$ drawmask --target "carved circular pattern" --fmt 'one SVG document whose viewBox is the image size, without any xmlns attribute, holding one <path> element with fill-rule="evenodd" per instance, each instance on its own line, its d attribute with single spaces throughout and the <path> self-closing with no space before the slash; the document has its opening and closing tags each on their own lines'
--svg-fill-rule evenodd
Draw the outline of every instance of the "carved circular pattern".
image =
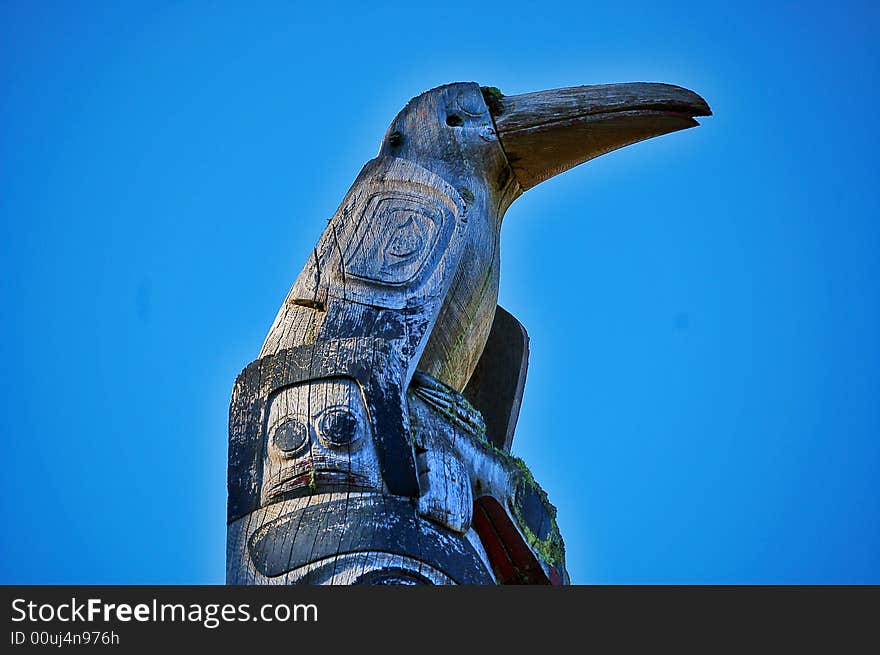
<svg viewBox="0 0 880 655">
<path fill-rule="evenodd" d="M 458 107 L 465 113 L 471 116 L 481 116 L 485 110 L 485 104 L 480 94 L 469 89 L 459 93 L 457 100 Z"/>
<path fill-rule="evenodd" d="M 339 406 L 331 407 L 324 411 L 318 419 L 317 424 L 318 437 L 328 446 L 341 447 L 350 445 L 359 439 L 360 424 L 356 415 L 346 406 Z"/>
<path fill-rule="evenodd" d="M 308 427 L 295 417 L 290 417 L 280 423 L 275 429 L 273 435 L 274 444 L 287 455 L 295 455 L 301 451 L 308 443 Z"/>
</svg>

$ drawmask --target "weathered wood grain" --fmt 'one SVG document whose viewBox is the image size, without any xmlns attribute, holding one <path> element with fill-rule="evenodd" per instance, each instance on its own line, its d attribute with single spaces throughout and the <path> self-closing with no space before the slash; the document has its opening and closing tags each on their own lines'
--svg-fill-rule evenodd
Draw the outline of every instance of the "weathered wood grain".
<svg viewBox="0 0 880 655">
<path fill-rule="evenodd" d="M 440 86 L 413 99 L 391 123 L 377 157 L 366 164 L 324 230 L 281 307 L 258 356 L 235 381 L 229 417 L 227 579 L 230 584 L 419 584 L 566 583 L 564 549 L 552 506 L 524 463 L 509 454 L 525 380 L 529 342 L 523 326 L 498 306 L 500 225 L 506 209 L 526 188 L 599 152 L 663 131 L 708 108 L 695 94 L 663 85 L 584 87 L 507 98 L 471 82 Z"/>
</svg>

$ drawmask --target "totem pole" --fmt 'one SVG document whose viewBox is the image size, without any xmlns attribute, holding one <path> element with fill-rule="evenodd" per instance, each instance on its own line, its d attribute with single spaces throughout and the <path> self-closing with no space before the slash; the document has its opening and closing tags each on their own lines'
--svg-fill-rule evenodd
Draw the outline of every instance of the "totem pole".
<svg viewBox="0 0 880 655">
<path fill-rule="evenodd" d="M 711 114 L 707 103 L 694 92 L 671 85 L 644 83 L 586 86 L 510 96 L 472 82 L 437 87 L 411 100 L 390 125 L 376 158 L 367 163 L 330 221 L 282 305 L 257 359 L 235 381 L 229 420 L 227 583 L 233 584 L 567 584 L 564 549 L 552 506 L 524 463 L 510 454 L 527 369 L 528 336 L 517 320 L 498 305 L 500 224 L 507 208 L 522 192 L 559 173 L 624 145 L 698 125 L 693 117 Z"/>
</svg>

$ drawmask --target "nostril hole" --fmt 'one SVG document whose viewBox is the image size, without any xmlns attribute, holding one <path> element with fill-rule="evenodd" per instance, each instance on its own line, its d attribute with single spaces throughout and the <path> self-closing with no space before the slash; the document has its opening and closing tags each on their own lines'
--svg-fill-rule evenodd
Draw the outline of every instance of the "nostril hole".
<svg viewBox="0 0 880 655">
<path fill-rule="evenodd" d="M 451 127 L 460 127 L 464 125 L 464 122 L 461 117 L 455 114 L 449 114 L 446 119 L 446 124 Z"/>
</svg>

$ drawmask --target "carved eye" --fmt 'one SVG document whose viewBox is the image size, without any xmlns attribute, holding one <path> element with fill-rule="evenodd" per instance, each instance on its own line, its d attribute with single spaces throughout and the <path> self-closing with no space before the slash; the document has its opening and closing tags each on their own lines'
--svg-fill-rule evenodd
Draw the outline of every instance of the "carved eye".
<svg viewBox="0 0 880 655">
<path fill-rule="evenodd" d="M 322 441 L 328 445 L 338 447 L 347 446 L 355 442 L 359 437 L 359 430 L 360 426 L 358 418 L 348 407 L 342 406 L 327 408 L 318 419 L 318 434 Z"/>
<path fill-rule="evenodd" d="M 287 454 L 295 454 L 302 450 L 304 446 L 308 443 L 308 428 L 299 419 L 290 417 L 283 421 L 274 429 L 273 440 L 276 446 Z"/>
<path fill-rule="evenodd" d="M 463 119 L 459 116 L 455 114 L 449 114 L 446 119 L 447 125 L 451 127 L 463 127 L 464 123 Z"/>
</svg>

